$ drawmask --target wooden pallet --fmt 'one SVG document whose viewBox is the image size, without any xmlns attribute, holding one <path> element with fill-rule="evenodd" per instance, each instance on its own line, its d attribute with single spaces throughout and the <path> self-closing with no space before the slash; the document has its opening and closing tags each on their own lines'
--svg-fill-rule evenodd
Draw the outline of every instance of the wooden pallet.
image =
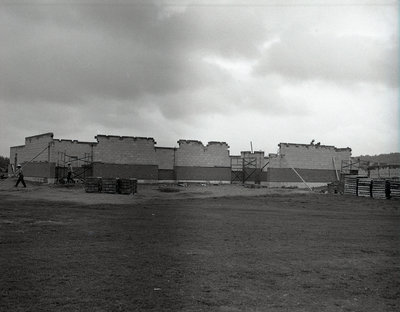
<svg viewBox="0 0 400 312">
<path fill-rule="evenodd" d="M 344 180 L 344 194 L 348 195 L 352 195 L 356 196 L 357 194 L 357 177 L 345 177 Z"/>
<path fill-rule="evenodd" d="M 390 181 L 390 198 L 393 199 L 400 199 L 400 181 Z"/>
<path fill-rule="evenodd" d="M 371 189 L 372 179 L 368 178 L 359 178 L 358 181 L 357 192 L 357 196 L 364 197 L 371 197 Z"/>
<path fill-rule="evenodd" d="M 386 199 L 388 191 L 387 190 L 388 184 L 386 180 L 373 180 L 372 183 L 372 197 L 376 199 Z"/>
</svg>

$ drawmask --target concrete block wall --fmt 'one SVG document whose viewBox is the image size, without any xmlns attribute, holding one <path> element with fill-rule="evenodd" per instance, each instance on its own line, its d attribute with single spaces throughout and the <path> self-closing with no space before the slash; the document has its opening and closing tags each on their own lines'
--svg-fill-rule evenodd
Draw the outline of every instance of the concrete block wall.
<svg viewBox="0 0 400 312">
<path fill-rule="evenodd" d="M 328 183 L 336 180 L 336 176 L 334 170 L 316 169 L 296 169 L 296 170 L 306 182 L 321 182 Z M 270 168 L 267 173 L 267 181 L 276 182 L 297 182 L 302 183 L 302 181 L 294 171 L 290 168 Z"/>
<path fill-rule="evenodd" d="M 24 176 L 26 180 L 31 181 L 48 182 L 55 177 L 55 165 L 54 163 L 44 162 L 31 162 L 23 166 L 23 168 Z"/>
<path fill-rule="evenodd" d="M 231 181 L 231 169 L 228 167 L 194 167 L 182 166 L 175 169 L 176 173 L 177 180 L 181 181 L 194 182 L 220 182 L 225 183 Z"/>
<path fill-rule="evenodd" d="M 230 156 L 232 165 L 232 171 L 237 171 L 232 173 L 232 179 L 236 181 L 246 179 L 246 182 L 253 183 L 253 182 L 258 183 L 266 179 L 266 175 L 264 171 L 266 171 L 266 167 L 264 167 L 268 161 L 268 157 L 265 157 L 264 151 L 257 151 L 253 152 L 249 151 L 242 151 L 240 156 Z M 243 166 L 246 167 L 243 173 Z"/>
<path fill-rule="evenodd" d="M 176 151 L 175 165 L 178 166 L 201 167 L 230 167 L 230 163 L 229 148 L 228 144 L 224 142 L 209 142 L 206 147 L 200 141 L 188 140 L 178 140 L 179 147 Z"/>
<path fill-rule="evenodd" d="M 176 150 L 175 148 L 161 147 L 156 147 L 156 155 L 158 166 L 158 180 L 163 181 L 175 182 L 176 173 L 175 170 L 175 154 Z"/>
<path fill-rule="evenodd" d="M 158 165 L 156 154 L 155 145 L 156 143 L 153 138 L 149 138 L 120 136 L 96 135 L 97 144 L 93 146 L 93 157 L 95 162 L 111 163 L 116 164 L 154 165 Z"/>
<path fill-rule="evenodd" d="M 158 177 L 158 165 L 146 165 L 124 164 L 102 163 L 93 162 L 93 176 L 105 178 L 135 178 L 139 180 L 157 181 Z"/>
<path fill-rule="evenodd" d="M 50 161 L 49 156 L 49 151 L 43 151 L 53 140 L 53 133 L 47 133 L 28 137 L 25 138 L 25 145 L 16 146 L 10 148 L 10 162 L 14 164 L 16 158 L 16 162 L 21 164 L 27 162 L 31 160 L 41 152 L 43 152 L 34 160 L 37 162 L 46 162 Z"/>
<path fill-rule="evenodd" d="M 243 166 L 243 161 L 241 157 L 242 156 L 236 155 L 231 155 L 230 157 L 232 169 L 241 169 Z"/>
<path fill-rule="evenodd" d="M 93 174 L 106 177 L 131 177 L 143 180 L 213 181 L 230 182 L 232 176 L 231 159 L 235 162 L 239 159 L 256 159 L 257 173 L 253 175 L 251 180 L 272 183 L 299 183 L 299 179 L 290 168 L 292 166 L 302 174 L 307 182 L 313 183 L 330 182 L 335 180 L 336 170 L 340 170 L 342 160 L 348 160 L 351 156 L 351 148 L 340 149 L 333 146 L 284 143 L 279 144 L 280 149 L 278 154 L 270 154 L 266 158 L 263 152 L 242 152 L 240 156 L 230 156 L 228 143 L 222 142 L 210 142 L 205 146 L 201 141 L 187 140 L 178 140 L 179 148 L 173 148 L 155 147 L 156 142 L 151 138 L 120 136 L 96 135 L 96 142 L 81 142 L 74 140 L 54 140 L 52 132 L 25 138 L 25 145 L 10 147 L 10 162 L 14 163 L 15 154 L 17 156 L 16 163 L 28 162 L 39 153 L 43 152 L 27 169 L 27 173 L 34 177 L 54 178 L 53 168 L 59 159 L 59 154 L 64 152 L 68 155 L 80 158 L 93 155 L 94 167 Z M 400 176 L 400 169 L 388 168 L 387 172 L 380 168 L 379 176 Z M 50 150 L 42 151 L 50 145 Z M 44 165 L 39 163 L 48 163 Z"/>
<path fill-rule="evenodd" d="M 400 167 L 398 166 L 387 166 L 383 167 L 376 167 L 369 170 L 369 177 L 372 178 L 400 178 Z"/>
<path fill-rule="evenodd" d="M 179 147 L 175 153 L 175 178 L 179 181 L 194 181 L 199 182 L 203 181 L 210 182 L 230 182 L 231 178 L 231 163 L 228 144 L 224 142 L 209 142 L 205 147 L 200 141 L 188 140 L 178 140 Z"/>
<path fill-rule="evenodd" d="M 65 161 L 67 162 L 71 161 L 73 168 L 74 167 L 80 167 L 86 163 L 82 160 L 76 161 L 72 160 L 67 156 L 75 157 L 78 159 L 86 158 L 90 161 L 93 151 L 94 146 L 98 143 L 92 142 L 82 142 L 75 140 L 66 140 L 54 139 L 51 148 L 51 161 L 59 165 L 64 165 L 64 159 L 63 154 L 66 153 Z"/>
<path fill-rule="evenodd" d="M 340 170 L 342 160 L 348 160 L 351 156 L 351 148 L 337 148 L 333 146 L 319 145 L 284 143 L 279 143 L 279 157 L 271 158 L 268 167 L 273 168 L 291 168 L 289 167 L 308 169 L 315 169 Z"/>
<path fill-rule="evenodd" d="M 255 159 L 255 162 L 256 168 L 262 168 L 264 164 L 264 152 L 262 151 L 256 151 L 252 153 L 251 151 L 242 151 L 241 154 L 241 158 L 247 160 L 247 161 Z"/>
<path fill-rule="evenodd" d="M 156 156 L 157 160 L 158 168 L 162 170 L 173 170 L 175 165 L 175 153 L 176 149 L 174 148 L 156 147 Z"/>
</svg>

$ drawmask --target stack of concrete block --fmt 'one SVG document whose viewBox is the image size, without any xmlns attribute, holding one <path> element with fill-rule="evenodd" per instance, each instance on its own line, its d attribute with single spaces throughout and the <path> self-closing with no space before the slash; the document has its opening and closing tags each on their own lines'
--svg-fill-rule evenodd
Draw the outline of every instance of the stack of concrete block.
<svg viewBox="0 0 400 312">
<path fill-rule="evenodd" d="M 400 181 L 390 181 L 390 198 L 393 199 L 400 199 Z"/>
<path fill-rule="evenodd" d="M 371 197 L 371 181 L 373 181 L 369 178 L 362 178 L 358 179 L 357 195 L 361 197 Z"/>
<path fill-rule="evenodd" d="M 102 179 L 99 177 L 89 177 L 85 179 L 85 191 L 88 193 L 96 193 L 100 192 L 101 188 L 101 183 Z"/>
<path fill-rule="evenodd" d="M 119 178 L 117 182 L 118 186 L 118 193 L 123 194 L 135 194 L 137 191 L 137 179 L 131 179 L 121 178 L 120 180 Z"/>
<path fill-rule="evenodd" d="M 357 177 L 345 177 L 344 182 L 344 194 L 357 196 L 357 186 L 358 182 Z"/>
<path fill-rule="evenodd" d="M 373 180 L 372 185 L 372 197 L 376 199 L 386 199 L 389 191 L 390 190 L 390 186 L 387 182 L 387 181 L 383 179 L 381 180 Z M 388 188 L 389 186 L 389 190 Z"/>
<path fill-rule="evenodd" d="M 132 189 L 132 193 L 134 194 L 137 193 L 137 179 L 133 178 L 130 179 Z"/>
<path fill-rule="evenodd" d="M 117 179 L 115 178 L 103 178 L 102 181 L 102 192 L 105 193 L 115 194 L 117 191 Z"/>
</svg>

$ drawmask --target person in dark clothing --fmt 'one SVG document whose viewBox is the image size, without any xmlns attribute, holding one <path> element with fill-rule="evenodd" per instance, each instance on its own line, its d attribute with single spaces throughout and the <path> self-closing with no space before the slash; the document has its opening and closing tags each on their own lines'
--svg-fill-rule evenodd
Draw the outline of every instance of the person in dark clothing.
<svg viewBox="0 0 400 312">
<path fill-rule="evenodd" d="M 18 184 L 21 182 L 25 188 L 26 186 L 24 179 L 23 171 L 22 170 L 21 165 L 18 165 L 17 168 L 16 174 L 18 178 L 17 182 L 16 183 L 15 187 L 18 187 Z"/>
<path fill-rule="evenodd" d="M 72 168 L 71 163 L 68 163 L 67 172 L 67 183 L 75 183 L 75 182 L 72 178 L 73 169 Z"/>
</svg>

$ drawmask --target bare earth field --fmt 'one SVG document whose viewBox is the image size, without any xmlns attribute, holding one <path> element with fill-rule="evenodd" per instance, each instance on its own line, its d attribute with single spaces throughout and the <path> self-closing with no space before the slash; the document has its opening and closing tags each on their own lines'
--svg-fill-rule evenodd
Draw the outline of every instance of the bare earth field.
<svg viewBox="0 0 400 312">
<path fill-rule="evenodd" d="M 252 189 L 239 186 L 203 186 L 173 187 L 172 192 L 161 192 L 158 186 L 140 186 L 137 195 L 86 194 L 80 186 L 67 187 L 47 186 L 29 183 L 27 189 L 13 188 L 11 179 L 0 184 L 0 311 L 400 311 L 400 221 L 399 202 L 283 189 Z"/>
</svg>

